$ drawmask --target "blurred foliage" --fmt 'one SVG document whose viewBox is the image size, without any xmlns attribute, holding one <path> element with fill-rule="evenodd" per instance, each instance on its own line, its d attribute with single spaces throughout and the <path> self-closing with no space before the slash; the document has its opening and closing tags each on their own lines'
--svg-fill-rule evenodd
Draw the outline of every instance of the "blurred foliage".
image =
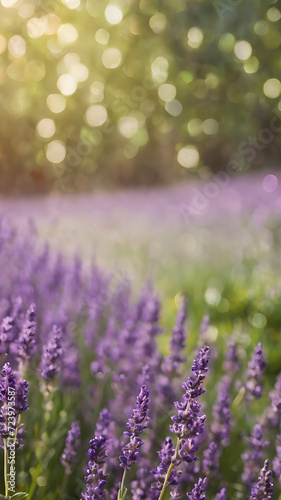
<svg viewBox="0 0 281 500">
<path fill-rule="evenodd" d="M 279 3 L 269 0 L 246 1 L 236 0 L 116 0 L 110 2 L 99 0 L 0 0 L 0 93 L 2 116 L 0 127 L 1 192 L 11 192 L 57 189 L 67 191 L 85 190 L 104 185 L 150 184 L 180 179 L 194 172 L 207 179 L 214 171 L 226 169 L 244 170 L 277 161 L 280 149 L 278 129 L 272 129 L 271 120 L 281 112 L 281 84 L 279 80 L 281 64 L 279 54 L 281 40 Z"/>
</svg>

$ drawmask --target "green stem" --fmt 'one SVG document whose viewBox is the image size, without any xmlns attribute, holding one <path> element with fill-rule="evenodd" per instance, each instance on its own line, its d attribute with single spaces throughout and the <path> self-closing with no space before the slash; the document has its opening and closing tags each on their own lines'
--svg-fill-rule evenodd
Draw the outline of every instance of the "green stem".
<svg viewBox="0 0 281 500">
<path fill-rule="evenodd" d="M 177 442 L 175 452 L 175 459 L 170 465 L 166 474 L 164 482 L 158 500 L 162 500 L 164 495 L 166 486 L 170 475 L 172 471 L 175 466 L 176 460 L 178 453 L 179 446 L 180 442 L 180 438 L 177 438 Z"/>
<path fill-rule="evenodd" d="M 7 439 L 4 439 L 4 475 L 5 493 L 5 497 L 8 498 L 8 488 L 7 471 L 7 466 L 8 456 L 7 443 Z"/>
<path fill-rule="evenodd" d="M 127 470 L 125 469 L 124 468 L 123 475 L 121 484 L 118 494 L 118 499 L 116 500 L 123 500 L 125 497 L 126 491 L 125 489 L 125 493 L 123 492 L 124 488 L 126 474 Z"/>
</svg>

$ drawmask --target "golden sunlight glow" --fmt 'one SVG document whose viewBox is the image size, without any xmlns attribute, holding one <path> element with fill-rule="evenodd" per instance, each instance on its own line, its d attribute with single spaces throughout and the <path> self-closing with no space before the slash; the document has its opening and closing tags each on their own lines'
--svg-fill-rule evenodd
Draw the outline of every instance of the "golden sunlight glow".
<svg viewBox="0 0 281 500">
<path fill-rule="evenodd" d="M 158 94 L 161 99 L 166 102 L 170 102 L 171 101 L 175 98 L 176 94 L 176 88 L 174 85 L 170 84 L 162 84 L 158 89 Z"/>
<path fill-rule="evenodd" d="M 165 15 L 159 12 L 158 12 L 152 16 L 149 21 L 149 24 L 151 29 L 154 33 L 159 34 L 163 32 L 166 28 L 167 24 L 167 20 Z"/>
<path fill-rule="evenodd" d="M 78 36 L 78 32 L 76 28 L 71 24 L 70 23 L 66 23 L 61 26 L 58 30 L 57 34 L 59 42 L 63 45 L 68 45 L 73 43 L 77 40 Z"/>
<path fill-rule="evenodd" d="M 276 98 L 280 95 L 281 91 L 281 83 L 278 79 L 274 78 L 270 78 L 272 79 L 269 79 L 265 82 L 263 87 L 263 91 L 266 96 L 270 98 Z"/>
</svg>

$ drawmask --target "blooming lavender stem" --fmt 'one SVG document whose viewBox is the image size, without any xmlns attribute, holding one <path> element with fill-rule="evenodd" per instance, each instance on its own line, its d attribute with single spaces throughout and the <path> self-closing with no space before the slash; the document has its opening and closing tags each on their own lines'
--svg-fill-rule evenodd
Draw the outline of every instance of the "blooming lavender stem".
<svg viewBox="0 0 281 500">
<path fill-rule="evenodd" d="M 174 452 L 174 456 L 168 453 L 167 457 L 162 454 L 160 455 L 161 461 L 160 467 L 152 471 L 157 482 L 156 487 L 162 484 L 159 500 L 163 498 L 166 486 L 169 484 L 176 484 L 175 477 L 174 467 L 182 462 L 191 463 L 198 459 L 195 454 L 199 447 L 198 440 L 198 436 L 204 431 L 204 423 L 206 416 L 199 416 L 201 406 L 196 399 L 206 391 L 203 387 L 203 382 L 208 371 L 209 355 L 209 347 L 206 346 L 199 350 L 198 354 L 191 369 L 192 373 L 186 382 L 182 384 L 185 393 L 181 402 L 174 402 L 178 414 L 172 417 L 173 423 L 169 429 L 177 435 L 177 444 Z M 169 459 L 169 467 L 164 461 L 162 462 L 163 457 Z M 166 474 L 163 480 L 163 474 L 162 469 L 166 465 Z"/>
<path fill-rule="evenodd" d="M 87 475 L 85 476 L 86 486 L 86 492 L 81 494 L 81 500 L 104 500 L 104 489 L 107 483 L 108 474 L 105 474 L 105 460 L 107 455 L 106 452 L 106 438 L 102 436 L 103 437 L 96 437 L 90 441 L 89 445 L 88 456 L 89 459 L 87 471 Z"/>
<path fill-rule="evenodd" d="M 267 365 L 266 361 L 265 361 L 263 352 L 262 347 L 259 342 L 256 348 L 254 354 L 248 364 L 247 377 L 247 381 L 245 387 L 247 391 L 251 397 L 260 398 L 262 394 L 262 388 L 261 381 L 262 383 L 263 373 Z"/>
<path fill-rule="evenodd" d="M 36 344 L 35 336 L 36 332 L 36 308 L 35 304 L 31 304 L 26 314 L 26 318 L 21 331 L 19 335 L 17 349 L 17 357 L 18 361 L 22 361 L 29 360 L 35 353 L 37 349 Z"/>
<path fill-rule="evenodd" d="M 196 483 L 191 493 L 187 493 L 187 496 L 189 500 L 203 500 L 207 497 L 206 496 L 204 493 L 206 489 L 207 484 L 207 480 L 208 479 L 204 478 L 205 479 L 199 478 L 197 485 Z"/>
<path fill-rule="evenodd" d="M 227 488 L 222 488 L 217 494 L 215 498 L 215 500 L 226 500 Z"/>
<path fill-rule="evenodd" d="M 256 471 L 259 467 L 262 459 L 263 449 L 269 446 L 269 442 L 263 439 L 263 433 L 262 428 L 260 424 L 256 424 L 253 430 L 252 436 L 247 439 L 248 444 L 250 448 L 246 452 L 242 454 L 242 459 L 244 460 L 245 464 L 244 470 L 242 476 L 242 481 L 250 487 L 254 484 L 256 476 Z"/>
<path fill-rule="evenodd" d="M 62 336 L 62 332 L 60 327 L 54 325 L 51 334 L 50 340 L 43 348 L 42 358 L 40 366 L 40 371 L 41 375 L 48 383 L 52 381 L 55 377 L 61 370 L 61 363 L 63 351 L 61 346 Z"/>
<path fill-rule="evenodd" d="M 130 439 L 129 443 L 122 448 L 123 454 L 119 457 L 120 465 L 124 470 L 122 480 L 118 494 L 118 500 L 123 500 L 126 493 L 124 490 L 125 479 L 126 473 L 137 460 L 139 453 L 139 449 L 145 442 L 138 437 L 147 428 L 147 424 L 149 420 L 148 414 L 149 402 L 149 392 L 146 385 L 143 385 L 136 401 L 136 404 L 131 417 L 130 417 L 126 426 L 128 430 L 123 433 L 131 438 Z"/>
<path fill-rule="evenodd" d="M 263 469 L 261 469 L 257 484 L 251 489 L 251 493 L 250 500 L 271 500 L 274 490 L 273 489 L 273 484 L 271 483 L 272 473 L 269 469 L 269 460 L 265 460 Z"/>
</svg>

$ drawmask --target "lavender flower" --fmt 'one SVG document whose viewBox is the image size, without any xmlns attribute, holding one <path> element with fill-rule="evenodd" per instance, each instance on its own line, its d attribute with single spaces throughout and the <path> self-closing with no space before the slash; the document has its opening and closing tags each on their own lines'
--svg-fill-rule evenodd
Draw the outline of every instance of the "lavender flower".
<svg viewBox="0 0 281 500">
<path fill-rule="evenodd" d="M 206 489 L 207 483 L 207 478 L 201 479 L 203 478 L 199 478 L 197 485 L 196 483 L 191 493 L 187 493 L 187 498 L 188 496 L 189 500 L 203 500 L 207 497 L 206 496 L 204 493 Z"/>
<path fill-rule="evenodd" d="M 84 500 L 103 500 L 104 496 L 104 489 L 107 483 L 108 474 L 105 474 L 105 460 L 107 455 L 106 452 L 106 437 L 96 437 L 91 440 L 89 444 L 88 457 L 89 459 L 87 471 L 87 475 L 85 476 L 86 486 L 86 492 L 81 494 L 81 498 Z"/>
<path fill-rule="evenodd" d="M 63 353 L 61 345 L 62 337 L 62 329 L 54 324 L 51 334 L 50 340 L 43 348 L 42 358 L 40 366 L 40 371 L 41 375 L 47 382 L 51 382 L 55 377 L 61 370 L 61 362 Z"/>
<path fill-rule="evenodd" d="M 217 494 L 215 498 L 215 500 L 226 500 L 227 496 L 226 497 L 227 492 L 227 488 L 222 488 Z"/>
<path fill-rule="evenodd" d="M 280 482 L 281 476 L 281 435 L 279 434 L 276 439 L 276 455 L 273 460 L 273 470 L 276 476 L 278 477 L 278 478 Z"/>
<path fill-rule="evenodd" d="M 14 333 L 13 328 L 14 324 L 14 320 L 11 316 L 6 316 L 3 320 L 0 329 L 0 354 L 3 353 L 7 352 L 10 342 L 13 341 L 14 337 Z"/>
<path fill-rule="evenodd" d="M 188 299 L 184 298 L 182 305 L 179 307 L 176 320 L 176 324 L 173 328 L 172 339 L 170 343 L 170 348 L 171 354 L 165 358 L 162 367 L 164 373 L 171 373 L 177 370 L 180 363 L 182 363 L 184 360 L 182 353 L 185 347 L 185 330 L 184 325 L 186 318 L 186 310 L 187 300 Z"/>
<path fill-rule="evenodd" d="M 218 397 L 216 403 L 213 408 L 213 420 L 211 428 L 213 435 L 213 440 L 222 447 L 226 447 L 229 443 L 230 427 L 231 423 L 230 404 L 230 397 L 229 390 L 231 379 L 227 376 L 222 379 L 222 380 L 217 386 Z"/>
<path fill-rule="evenodd" d="M 19 335 L 17 347 L 17 358 L 19 361 L 23 360 L 27 360 L 31 358 L 35 353 L 37 349 L 36 344 L 35 336 L 36 332 L 36 308 L 35 304 L 31 304 L 26 314 L 26 318 L 21 331 Z"/>
<path fill-rule="evenodd" d="M 175 406 L 178 410 L 176 415 L 172 417 L 173 425 L 170 427 L 171 431 L 176 433 L 181 439 L 179 450 L 179 454 L 182 459 L 187 462 L 191 462 L 197 459 L 194 454 L 197 450 L 196 437 L 203 432 L 204 426 L 205 416 L 199 416 L 201 405 L 199 405 L 196 399 L 206 391 L 203 388 L 203 383 L 208 369 L 209 357 L 209 347 L 205 346 L 204 348 L 200 349 L 191 369 L 193 373 L 189 378 L 188 381 L 183 383 L 182 386 L 186 391 L 182 402 L 176 402 Z"/>
<path fill-rule="evenodd" d="M 162 489 L 168 470 L 172 463 L 176 465 L 181 462 L 176 458 L 176 453 L 173 442 L 171 437 L 167 437 L 163 446 L 161 450 L 157 453 L 160 459 L 160 463 L 156 469 L 151 470 L 151 472 L 154 476 L 156 481 L 156 485 L 153 485 L 153 489 L 160 490 Z M 176 470 L 172 469 L 167 480 L 166 485 L 177 485 L 180 474 Z"/>
<path fill-rule="evenodd" d="M 203 467 L 205 472 L 207 476 L 211 475 L 213 477 L 217 475 L 219 467 L 219 464 L 220 450 L 218 446 L 215 442 L 211 442 L 209 446 L 204 452 Z"/>
<path fill-rule="evenodd" d="M 139 394 L 136 401 L 136 405 L 130 418 L 126 426 L 128 430 L 123 433 L 131 438 L 127 445 L 122 448 L 123 455 L 119 457 L 120 461 L 120 466 L 126 469 L 130 469 L 131 465 L 136 462 L 139 452 L 139 448 L 145 443 L 138 436 L 147 428 L 147 424 L 149 420 L 148 414 L 149 398 L 149 392 L 146 386 L 147 385 L 143 385 Z"/>
<path fill-rule="evenodd" d="M 60 460 L 62 464 L 65 468 L 65 473 L 70 476 L 74 464 L 75 464 L 77 456 L 77 449 L 79 445 L 79 437 L 81 433 L 80 428 L 79 422 L 76 421 L 71 424 L 71 428 L 68 432 L 67 437 L 65 443 L 65 447 L 61 456 Z"/>
<path fill-rule="evenodd" d="M 242 479 L 244 483 L 251 487 L 254 483 L 256 478 L 256 470 L 260 465 L 262 459 L 263 449 L 269 446 L 269 442 L 263 439 L 262 428 L 260 424 L 256 424 L 253 430 L 253 433 L 251 437 L 247 439 L 247 443 L 251 449 L 242 454 L 242 458 L 245 463 L 244 471 L 242 475 Z"/>
<path fill-rule="evenodd" d="M 263 377 L 263 373 L 267 365 L 265 361 L 263 352 L 262 347 L 259 342 L 256 348 L 255 352 L 248 364 L 247 377 L 247 381 L 245 385 L 246 389 L 251 396 L 256 398 L 260 398 L 262 394 L 262 387 L 261 382 Z"/>
<path fill-rule="evenodd" d="M 270 500 L 274 492 L 273 488 L 273 484 L 271 483 L 272 473 L 269 469 L 269 460 L 265 460 L 263 469 L 261 469 L 257 484 L 252 488 L 251 493 L 250 500 Z"/>
</svg>

